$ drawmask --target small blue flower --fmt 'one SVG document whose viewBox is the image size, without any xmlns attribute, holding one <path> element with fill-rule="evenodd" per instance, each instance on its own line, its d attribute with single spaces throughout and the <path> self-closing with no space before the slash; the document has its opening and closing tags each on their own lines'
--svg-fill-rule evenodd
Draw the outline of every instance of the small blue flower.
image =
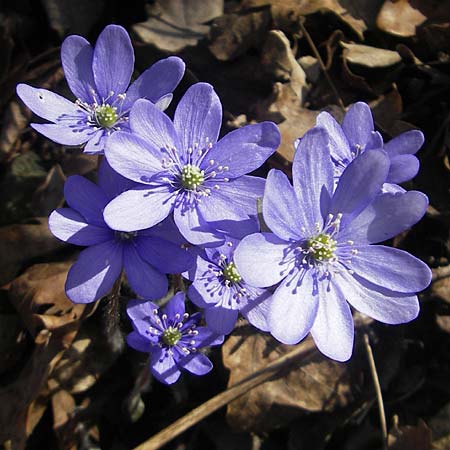
<svg viewBox="0 0 450 450">
<path fill-rule="evenodd" d="M 250 286 L 241 276 L 235 265 L 233 256 L 235 248 L 240 241 L 227 237 L 227 243 L 217 248 L 208 248 L 198 256 L 194 267 L 187 275 L 193 282 L 189 288 L 188 293 L 189 299 L 198 306 L 205 309 L 205 318 L 209 327 L 220 334 L 229 334 L 233 329 L 240 311 L 253 326 L 264 331 L 268 330 L 266 322 L 267 306 L 270 302 L 271 294 L 268 290 Z"/>
<path fill-rule="evenodd" d="M 193 251 L 185 248 L 186 242 L 179 233 L 174 223 L 168 220 L 153 228 L 130 233 L 114 230 L 107 226 L 103 218 L 103 210 L 110 200 L 136 184 L 114 172 L 104 159 L 99 169 L 98 186 L 84 178 L 76 175 L 68 178 L 65 185 L 64 192 L 69 208 L 60 208 L 52 212 L 49 218 L 49 226 L 52 233 L 58 238 L 68 243 L 89 247 L 80 253 L 78 258 L 69 271 L 65 287 L 67 296 L 75 303 L 89 303 L 97 300 L 108 293 L 123 269 L 133 290 L 140 296 L 150 299 L 156 299 L 166 295 L 168 288 L 166 273 L 177 273 L 188 269 L 194 261 Z"/>
<path fill-rule="evenodd" d="M 173 122 L 150 102 L 143 100 L 136 101 L 130 114 L 131 133 L 116 132 L 109 141 L 106 156 L 110 164 L 118 173 L 142 185 L 124 193 L 108 205 L 105 211 L 105 220 L 113 228 L 124 231 L 133 231 L 153 226 L 173 212 L 175 222 L 183 236 L 191 243 L 197 245 L 217 246 L 224 242 L 224 233 L 239 238 L 253 231 L 257 220 L 257 198 L 262 197 L 265 179 L 244 175 L 260 167 L 279 145 L 280 135 L 277 127 L 272 121 L 246 126 L 231 132 L 217 142 L 222 120 L 222 106 L 211 85 L 204 83 L 198 83 L 190 87 L 177 106 Z"/>
<path fill-rule="evenodd" d="M 352 354 L 354 332 L 352 315 L 349 305 L 375 319 L 388 324 L 397 324 L 413 320 L 419 312 L 419 303 L 416 293 L 426 288 L 431 281 L 431 271 L 423 262 L 404 251 L 380 245 L 371 245 L 391 238 L 416 223 L 424 214 L 429 201 L 424 194 L 414 191 L 395 194 L 379 192 L 388 175 L 390 164 L 385 151 L 379 150 L 366 151 L 354 159 L 343 172 L 335 188 L 334 169 L 330 156 L 330 142 L 328 134 L 324 129 L 317 127 L 307 132 L 299 144 L 293 163 L 293 187 L 282 172 L 273 169 L 269 174 L 263 200 L 264 221 L 273 233 L 255 233 L 244 238 L 235 251 L 234 258 L 238 271 L 248 283 L 262 288 L 279 284 L 274 292 L 267 316 L 267 323 L 272 335 L 283 343 L 296 344 L 310 332 L 319 350 L 329 357 L 339 361 L 346 361 Z"/>
<path fill-rule="evenodd" d="M 203 375 L 211 371 L 213 365 L 207 356 L 197 350 L 205 347 L 223 344 L 224 337 L 213 332 L 207 327 L 198 326 L 201 319 L 201 312 L 190 315 L 185 312 L 185 297 L 183 293 L 179 292 L 170 300 L 163 311 L 150 301 L 132 300 L 127 304 L 127 313 L 131 320 L 134 331 L 127 336 L 127 343 L 136 350 L 151 354 L 150 363 L 150 369 L 155 378 L 166 384 L 174 384 L 180 376 L 182 370 L 186 370 L 195 375 Z"/>
<path fill-rule="evenodd" d="M 145 98 L 153 102 L 163 109 L 167 107 L 172 97 L 172 92 L 182 78 L 185 66 L 181 58 L 171 57 L 159 61 L 142 73 L 140 77 L 129 86 L 134 67 L 134 54 L 129 35 L 123 27 L 116 25 L 108 25 L 99 36 L 94 49 L 82 36 L 72 35 L 64 40 L 61 50 L 61 59 L 68 85 L 77 99 L 74 103 L 48 90 L 34 88 L 25 84 L 18 84 L 16 93 L 28 107 L 38 116 L 51 122 L 50 124 L 30 124 L 34 129 L 55 142 L 65 145 L 77 145 L 86 144 L 84 153 L 99 154 L 103 153 L 106 140 L 111 133 L 118 130 L 128 130 L 128 116 L 131 107 L 137 99 Z"/>
<path fill-rule="evenodd" d="M 420 148 L 424 141 L 424 135 L 418 130 L 413 130 L 403 133 L 384 144 L 380 133 L 375 131 L 372 114 L 369 106 L 363 102 L 358 102 L 350 107 L 343 120 L 342 126 L 327 112 L 320 113 L 317 118 L 317 125 L 327 130 L 330 138 L 330 152 L 335 168 L 335 179 L 339 178 L 346 167 L 352 162 L 354 158 L 368 150 L 375 149 L 385 149 L 390 161 L 390 169 L 385 183 L 383 187 L 383 192 L 406 192 L 398 184 L 412 179 L 417 173 L 419 169 L 419 160 L 414 155 Z"/>
</svg>

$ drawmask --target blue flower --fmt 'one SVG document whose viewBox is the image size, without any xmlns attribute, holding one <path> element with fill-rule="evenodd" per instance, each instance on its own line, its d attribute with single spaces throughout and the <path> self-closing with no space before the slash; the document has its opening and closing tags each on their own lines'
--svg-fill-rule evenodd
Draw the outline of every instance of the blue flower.
<svg viewBox="0 0 450 450">
<path fill-rule="evenodd" d="M 226 244 L 216 248 L 208 248 L 198 256 L 194 267 L 187 275 L 193 282 L 189 288 L 188 293 L 189 299 L 198 306 L 205 309 L 205 318 L 208 326 L 216 332 L 222 334 L 229 334 L 233 329 L 240 311 L 250 323 L 263 331 L 267 331 L 266 316 L 267 308 L 271 294 L 268 290 L 250 286 L 241 276 L 236 267 L 233 258 L 234 250 L 239 241 L 228 237 Z"/>
<path fill-rule="evenodd" d="M 74 103 L 48 90 L 34 88 L 25 84 L 18 84 L 16 93 L 28 107 L 38 116 L 51 122 L 50 124 L 30 124 L 34 129 L 55 142 L 65 145 L 77 145 L 86 144 L 84 151 L 88 153 L 103 153 L 106 140 L 111 133 L 118 130 L 128 130 L 128 115 L 131 107 L 137 99 L 145 98 L 155 103 L 164 110 L 170 102 L 173 89 L 177 86 L 183 75 L 185 66 L 181 58 L 171 57 L 161 60 L 142 73 L 140 77 L 129 86 L 134 67 L 134 53 L 130 39 L 125 29 L 117 25 L 108 25 L 101 33 L 93 49 L 87 40 L 80 36 L 72 35 L 64 40 L 61 51 L 62 64 L 69 87 L 77 99 Z"/>
<path fill-rule="evenodd" d="M 142 185 L 126 192 L 110 203 L 105 210 L 105 220 L 113 228 L 124 231 L 133 231 L 153 226 L 173 212 L 175 222 L 183 235 L 191 244 L 217 246 L 224 242 L 224 233 L 239 238 L 254 230 L 257 214 L 257 198 L 262 197 L 265 179 L 245 175 L 262 165 L 279 145 L 280 135 L 275 123 L 269 122 L 246 126 L 231 132 L 217 142 L 222 119 L 222 108 L 219 100 L 211 85 L 204 83 L 198 83 L 190 87 L 177 106 L 174 122 L 150 102 L 143 100 L 136 101 L 130 114 L 130 126 L 132 133 L 117 132 L 111 137 L 106 153 L 107 160 L 118 173 Z"/>
<path fill-rule="evenodd" d="M 384 323 L 397 324 L 413 320 L 419 312 L 419 303 L 415 293 L 427 287 L 431 278 L 431 271 L 423 262 L 404 251 L 380 245 L 371 245 L 391 238 L 416 223 L 424 214 L 429 201 L 424 194 L 415 191 L 397 194 L 380 194 L 380 190 L 388 175 L 390 165 L 389 158 L 383 150 L 366 151 L 354 159 L 343 172 L 335 189 L 333 165 L 330 158 L 330 141 L 326 130 L 317 127 L 307 132 L 299 144 L 293 163 L 293 188 L 282 171 L 273 170 L 269 173 L 263 200 L 263 217 L 272 233 L 255 233 L 244 238 L 235 251 L 234 258 L 238 271 L 248 283 L 262 288 L 278 284 L 269 307 L 267 321 L 271 334 L 283 343 L 296 344 L 310 332 L 319 350 L 335 360 L 346 361 L 352 354 L 354 332 L 352 315 L 348 303 L 361 312 Z"/>
<path fill-rule="evenodd" d="M 326 129 L 330 138 L 330 152 L 335 168 L 335 177 L 338 178 L 355 157 L 370 149 L 384 149 L 390 161 L 390 167 L 386 182 L 383 187 L 384 192 L 406 192 L 398 184 L 412 179 L 417 173 L 419 169 L 419 160 L 414 155 L 420 148 L 424 141 L 423 134 L 418 130 L 413 130 L 403 133 L 384 144 L 380 133 L 374 131 L 374 125 L 370 107 L 365 103 L 357 101 L 348 111 L 343 120 L 342 126 L 327 112 L 320 113 L 317 118 L 317 125 Z"/>
<path fill-rule="evenodd" d="M 67 296 L 75 303 L 89 303 L 97 300 L 108 293 L 124 268 L 131 287 L 140 296 L 150 299 L 156 299 L 166 295 L 168 288 L 166 273 L 177 273 L 188 269 L 194 260 L 193 252 L 185 248 L 185 242 L 172 221 L 168 220 L 153 228 L 131 233 L 117 231 L 107 226 L 103 218 L 103 210 L 110 200 L 136 184 L 114 172 L 104 159 L 99 169 L 98 186 L 77 174 L 68 178 L 63 191 L 69 208 L 60 208 L 52 212 L 49 218 L 49 226 L 52 233 L 60 239 L 72 244 L 89 247 L 80 253 L 79 257 L 69 271 L 65 287 Z"/>
<path fill-rule="evenodd" d="M 195 375 L 203 375 L 211 371 L 213 366 L 207 356 L 197 350 L 207 346 L 222 345 L 225 336 L 219 336 L 206 327 L 198 326 L 201 319 L 201 313 L 196 313 L 190 316 L 185 310 L 185 297 L 183 293 L 179 292 L 170 300 L 163 311 L 150 301 L 132 300 L 127 304 L 127 313 L 131 320 L 134 331 L 127 336 L 127 343 L 136 350 L 151 354 L 150 363 L 150 369 L 155 378 L 166 384 L 174 384 L 180 376 L 182 370 L 186 370 Z"/>
</svg>

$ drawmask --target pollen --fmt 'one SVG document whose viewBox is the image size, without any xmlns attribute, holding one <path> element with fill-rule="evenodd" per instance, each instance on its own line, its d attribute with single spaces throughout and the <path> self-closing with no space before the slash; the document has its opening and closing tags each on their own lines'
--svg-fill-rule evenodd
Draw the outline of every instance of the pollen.
<svg viewBox="0 0 450 450">
<path fill-rule="evenodd" d="M 181 183 L 184 188 L 189 190 L 193 190 L 197 189 L 201 185 L 202 185 L 205 179 L 204 173 L 201 169 L 196 166 L 188 164 L 183 167 L 181 171 Z"/>
<path fill-rule="evenodd" d="M 182 333 L 177 328 L 169 327 L 162 333 L 162 339 L 164 343 L 168 346 L 173 346 L 177 344 L 181 338 L 182 337 Z"/>
<path fill-rule="evenodd" d="M 242 278 L 233 262 L 231 262 L 224 266 L 223 270 L 223 275 L 225 279 L 231 283 L 238 283 L 240 282 Z"/>
<path fill-rule="evenodd" d="M 99 126 L 106 128 L 110 128 L 115 125 L 118 119 L 117 111 L 116 113 L 117 108 L 111 106 L 105 103 L 104 105 L 97 107 L 95 111 L 95 117 L 97 122 Z"/>
<path fill-rule="evenodd" d="M 309 254 L 317 261 L 321 262 L 323 261 L 327 261 L 335 257 L 336 248 L 337 242 L 331 238 L 328 234 L 323 233 L 312 238 L 308 239 L 307 244 Z"/>
</svg>

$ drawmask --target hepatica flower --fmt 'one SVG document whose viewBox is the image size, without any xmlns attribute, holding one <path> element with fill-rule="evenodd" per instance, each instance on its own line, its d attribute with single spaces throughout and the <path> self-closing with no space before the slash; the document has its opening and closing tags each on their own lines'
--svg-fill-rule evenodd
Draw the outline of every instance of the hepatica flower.
<svg viewBox="0 0 450 450">
<path fill-rule="evenodd" d="M 327 112 L 320 113 L 317 118 L 317 124 L 328 131 L 330 138 L 330 153 L 335 166 L 335 177 L 338 178 L 354 158 L 368 150 L 384 148 L 390 161 L 390 169 L 383 190 L 387 192 L 406 192 L 398 184 L 412 179 L 417 173 L 419 169 L 419 160 L 414 155 L 420 148 L 424 141 L 423 134 L 418 130 L 413 130 L 403 133 L 384 144 L 381 135 L 375 131 L 372 114 L 369 106 L 362 102 L 357 102 L 349 109 L 344 118 L 342 126 Z"/>
<path fill-rule="evenodd" d="M 113 228 L 124 231 L 133 231 L 153 226 L 173 212 L 175 222 L 186 239 L 193 244 L 216 245 L 223 243 L 225 232 L 239 238 L 254 229 L 256 218 L 256 201 L 263 194 L 265 179 L 245 175 L 262 165 L 278 146 L 280 138 L 278 129 L 274 123 L 268 122 L 246 126 L 231 132 L 217 142 L 222 119 L 222 108 L 219 100 L 211 85 L 204 83 L 198 83 L 190 87 L 177 106 L 173 122 L 151 102 L 143 100 L 136 101 L 130 114 L 130 126 L 132 133 L 116 132 L 109 141 L 106 156 L 112 167 L 118 172 L 141 185 L 124 193 L 110 203 L 105 210 L 105 220 Z"/>
<path fill-rule="evenodd" d="M 223 344 L 224 336 L 219 336 L 206 327 L 198 326 L 201 319 L 201 312 L 190 315 L 185 312 L 185 295 L 179 291 L 169 302 L 163 311 L 150 301 L 132 300 L 127 304 L 127 313 L 131 320 L 134 331 L 127 336 L 127 343 L 136 350 L 143 352 L 150 353 L 150 370 L 154 377 L 165 384 L 172 384 L 178 380 L 182 370 L 186 370 L 195 375 L 203 375 L 211 371 L 213 366 L 208 357 L 198 350 L 204 347 Z"/>
<path fill-rule="evenodd" d="M 168 288 L 166 273 L 176 273 L 188 269 L 193 260 L 192 254 L 184 248 L 185 241 L 179 233 L 175 225 L 168 220 L 161 224 L 150 229 L 129 233 L 114 230 L 107 226 L 103 218 L 103 210 L 110 200 L 135 184 L 115 173 L 104 159 L 100 167 L 98 177 L 98 186 L 79 175 L 68 177 L 64 189 L 65 197 L 69 207 L 57 209 L 50 215 L 49 226 L 52 233 L 60 239 L 72 244 L 89 247 L 80 253 L 79 257 L 69 271 L 65 287 L 67 296 L 75 303 L 88 303 L 97 300 L 108 293 L 124 268 L 131 287 L 139 295 L 149 299 L 156 299 L 165 295 Z"/>
<path fill-rule="evenodd" d="M 17 86 L 17 94 L 28 107 L 38 116 L 51 122 L 47 124 L 30 124 L 34 129 L 55 142 L 65 145 L 77 145 L 86 144 L 84 151 L 88 153 L 103 153 L 106 139 L 115 130 L 128 130 L 128 117 L 130 108 L 137 99 L 145 98 L 157 104 L 164 109 L 170 101 L 172 92 L 182 78 L 185 66 L 181 58 L 171 57 L 161 60 L 142 73 L 140 77 L 129 86 L 134 67 L 134 53 L 128 33 L 122 26 L 108 25 L 99 36 L 94 49 L 82 36 L 72 35 L 64 40 L 61 50 L 61 57 L 66 79 L 70 89 L 77 99 L 74 103 L 51 91 L 35 88 L 22 83 Z"/>
<path fill-rule="evenodd" d="M 263 217 L 272 233 L 257 233 L 245 237 L 235 251 L 234 259 L 239 273 L 253 286 L 264 287 L 279 284 L 274 293 L 267 317 L 268 326 L 272 335 L 283 343 L 296 344 L 310 332 L 319 350 L 335 360 L 344 361 L 351 357 L 354 333 L 352 315 L 349 305 L 375 319 L 388 324 L 398 324 L 413 320 L 419 312 L 419 303 L 415 293 L 427 287 L 432 273 L 423 262 L 402 250 L 374 244 L 390 238 L 414 224 L 423 216 L 428 203 L 426 195 L 413 191 L 402 194 L 378 194 L 389 172 L 389 159 L 383 150 L 366 151 L 353 160 L 344 171 L 334 192 L 334 171 L 330 156 L 328 134 L 322 128 L 314 128 L 308 132 L 299 144 L 293 163 L 293 188 L 282 171 L 273 170 L 269 173 L 263 201 Z"/>
<path fill-rule="evenodd" d="M 209 327 L 220 334 L 229 334 L 233 329 L 240 311 L 250 323 L 260 329 L 267 331 L 266 318 L 266 311 L 271 294 L 268 290 L 254 287 L 245 282 L 236 267 L 233 256 L 235 248 L 239 241 L 228 237 L 226 244 L 216 248 L 207 248 L 203 254 L 197 256 L 195 268 L 189 272 L 190 278 L 193 282 L 189 288 L 188 295 L 191 301 L 198 306 L 205 309 L 205 318 Z"/>
</svg>

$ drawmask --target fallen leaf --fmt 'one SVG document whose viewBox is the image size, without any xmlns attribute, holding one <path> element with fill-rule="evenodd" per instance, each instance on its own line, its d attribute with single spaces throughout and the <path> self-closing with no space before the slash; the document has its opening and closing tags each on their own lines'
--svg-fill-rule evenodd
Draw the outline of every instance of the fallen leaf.
<svg viewBox="0 0 450 450">
<path fill-rule="evenodd" d="M 303 411 L 330 411 L 348 405 L 353 399 L 356 385 L 351 378 L 350 365 L 335 362 L 317 353 L 313 357 L 283 371 L 270 380 L 229 404 L 227 410 L 227 419 L 234 428 L 240 431 L 267 431 L 283 424 Z M 235 330 L 225 343 L 222 350 L 224 366 L 230 370 L 229 386 L 236 385 L 240 380 L 257 371 L 276 359 L 292 350 L 294 346 L 282 345 L 269 335 L 259 333 L 247 327 L 242 326 Z"/>
<path fill-rule="evenodd" d="M 178 52 L 188 46 L 195 46 L 198 41 L 206 37 L 211 26 L 205 24 L 223 14 L 223 0 L 206 0 L 199 4 L 197 0 L 159 0 L 148 7 L 148 13 L 149 17 L 147 21 L 133 25 L 132 29 L 144 43 L 151 44 L 164 51 L 173 52 Z"/>
<path fill-rule="evenodd" d="M 12 280 L 23 267 L 26 263 L 35 258 L 47 256 L 63 248 L 66 244 L 53 236 L 48 228 L 48 219 L 44 217 L 33 218 L 32 223 L 11 225 L 0 228 L 0 285 L 4 284 Z"/>
<path fill-rule="evenodd" d="M 10 154 L 15 143 L 27 126 L 32 114 L 31 112 L 22 106 L 16 101 L 11 101 L 8 105 L 2 119 L 2 126 L 0 132 L 0 161 L 7 157 Z"/>
<path fill-rule="evenodd" d="M 256 48 L 260 46 L 269 28 L 270 20 L 271 16 L 270 11 L 266 6 L 257 10 L 244 11 L 237 13 L 233 13 L 224 15 L 214 20 L 211 27 L 209 49 L 218 60 L 223 61 L 232 60 L 243 54 L 250 48 Z"/>
<path fill-rule="evenodd" d="M 432 441 L 432 434 L 430 429 L 423 420 L 419 419 L 417 427 L 408 425 L 399 427 L 398 422 L 398 417 L 394 416 L 393 424 L 388 436 L 388 446 L 389 450 L 431 450 L 432 446 L 431 439 Z"/>
<path fill-rule="evenodd" d="M 349 63 L 359 65 L 368 68 L 384 68 L 393 66 L 401 62 L 401 57 L 398 52 L 381 48 L 378 48 L 365 45 L 348 43 L 341 41 L 340 44 L 344 49 L 343 56 Z"/>
<path fill-rule="evenodd" d="M 403 37 L 410 37 L 416 35 L 416 27 L 425 22 L 427 18 L 416 5 L 417 1 L 405 0 L 386 0 L 380 11 L 376 22 L 379 29 L 388 33 Z"/>
<path fill-rule="evenodd" d="M 32 198 L 32 209 L 35 214 L 41 216 L 47 216 L 55 209 L 62 206 L 64 202 L 64 195 L 63 191 L 66 178 L 59 164 L 55 164 L 49 171 L 45 180 L 35 191 Z"/>
</svg>

